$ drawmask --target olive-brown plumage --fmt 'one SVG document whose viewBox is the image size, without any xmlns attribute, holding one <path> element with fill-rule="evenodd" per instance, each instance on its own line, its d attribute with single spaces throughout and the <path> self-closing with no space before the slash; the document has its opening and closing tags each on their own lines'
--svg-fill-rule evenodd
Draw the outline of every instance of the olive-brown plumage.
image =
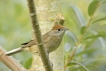
<svg viewBox="0 0 106 71">
<path fill-rule="evenodd" d="M 43 39 L 45 48 L 46 48 L 48 53 L 49 53 L 57 49 L 61 43 L 63 37 L 66 30 L 69 30 L 61 25 L 57 24 L 58 25 L 54 25 L 51 31 L 50 31 L 43 35 Z M 15 49 L 8 52 L 7 53 L 6 55 L 10 55 L 23 51 L 25 51 L 25 48 L 29 48 L 36 45 L 36 44 L 35 40 L 32 40 L 26 43 L 21 44 L 24 45 L 20 48 Z M 36 50 L 34 51 L 37 51 L 37 49 L 35 46 Z"/>
</svg>

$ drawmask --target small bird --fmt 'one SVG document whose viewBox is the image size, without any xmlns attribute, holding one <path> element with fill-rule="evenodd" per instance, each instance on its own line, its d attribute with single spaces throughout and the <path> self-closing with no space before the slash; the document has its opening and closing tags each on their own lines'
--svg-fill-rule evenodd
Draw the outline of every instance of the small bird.
<svg viewBox="0 0 106 71">
<path fill-rule="evenodd" d="M 49 53 L 57 49 L 61 43 L 63 37 L 66 30 L 68 30 L 68 29 L 59 24 L 57 24 L 53 26 L 51 30 L 52 31 L 50 31 L 43 35 L 43 37 L 44 45 L 48 53 Z M 23 46 L 19 48 L 14 49 L 6 53 L 6 55 L 10 56 L 10 55 L 23 51 L 25 51 L 29 48 L 34 48 L 34 51 L 38 51 L 35 40 L 32 40 L 28 42 L 22 44 Z"/>
</svg>

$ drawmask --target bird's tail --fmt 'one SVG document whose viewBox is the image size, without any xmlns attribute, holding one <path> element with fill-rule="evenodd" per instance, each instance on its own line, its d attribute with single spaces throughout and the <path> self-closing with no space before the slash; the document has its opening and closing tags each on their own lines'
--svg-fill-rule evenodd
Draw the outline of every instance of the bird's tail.
<svg viewBox="0 0 106 71">
<path fill-rule="evenodd" d="M 6 53 L 6 55 L 8 55 L 9 56 L 20 52 L 23 51 L 22 48 L 16 48 L 18 49 L 14 49 Z"/>
</svg>

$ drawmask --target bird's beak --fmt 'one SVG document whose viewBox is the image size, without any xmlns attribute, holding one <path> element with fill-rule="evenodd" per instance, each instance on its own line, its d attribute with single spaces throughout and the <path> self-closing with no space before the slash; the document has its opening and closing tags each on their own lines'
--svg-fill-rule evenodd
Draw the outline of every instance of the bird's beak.
<svg viewBox="0 0 106 71">
<path fill-rule="evenodd" d="M 65 28 L 65 31 L 70 30 L 67 28 Z"/>
</svg>

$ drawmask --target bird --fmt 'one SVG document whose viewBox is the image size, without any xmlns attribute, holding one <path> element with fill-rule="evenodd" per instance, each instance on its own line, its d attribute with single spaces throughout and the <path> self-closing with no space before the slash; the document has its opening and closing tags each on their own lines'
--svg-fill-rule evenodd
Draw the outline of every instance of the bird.
<svg viewBox="0 0 106 71">
<path fill-rule="evenodd" d="M 44 46 L 46 49 L 48 53 L 49 53 L 57 49 L 61 43 L 62 41 L 63 36 L 64 36 L 66 30 L 67 32 L 68 28 L 66 28 L 63 26 L 59 24 L 55 24 L 50 31 L 46 33 L 42 36 L 44 44 Z M 32 39 L 34 40 L 31 40 L 28 42 L 22 44 L 21 43 L 22 47 L 11 50 L 5 54 L 9 56 L 20 52 L 25 51 L 29 48 L 30 49 L 31 48 L 35 48 L 34 49 L 34 51 L 38 51 L 36 44 L 36 40 L 35 42 L 36 39 Z M 33 49 L 32 49 L 32 50 L 33 50 Z"/>
</svg>

